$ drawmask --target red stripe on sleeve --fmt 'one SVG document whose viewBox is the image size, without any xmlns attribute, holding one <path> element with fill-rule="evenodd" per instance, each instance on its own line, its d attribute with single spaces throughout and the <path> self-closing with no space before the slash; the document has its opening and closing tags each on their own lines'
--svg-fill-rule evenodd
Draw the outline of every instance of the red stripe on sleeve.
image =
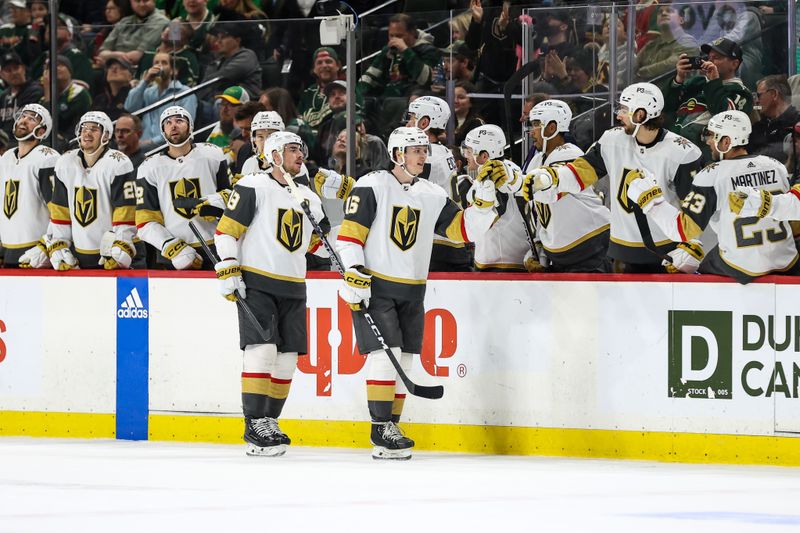
<svg viewBox="0 0 800 533">
<path fill-rule="evenodd" d="M 71 223 L 68 219 L 67 221 L 61 220 L 51 219 L 51 222 L 55 224 L 64 225 L 70 225 Z"/>
<path fill-rule="evenodd" d="M 464 242 L 471 242 L 468 237 L 466 230 L 465 223 L 465 216 L 462 211 L 461 224 L 461 232 Z"/>
<path fill-rule="evenodd" d="M 581 190 L 585 189 L 585 185 L 582 180 L 581 180 L 577 171 L 571 163 L 567 163 L 567 167 L 571 170 L 575 178 L 579 185 Z"/>
<path fill-rule="evenodd" d="M 795 196 L 799 201 L 800 199 L 800 191 L 795 190 L 797 189 L 792 188 L 789 192 Z"/>
<path fill-rule="evenodd" d="M 339 236 L 338 234 L 337 240 L 342 241 L 354 243 L 359 245 L 363 247 L 364 243 L 357 239 L 353 237 L 344 236 L 340 234 Z"/>
<path fill-rule="evenodd" d="M 683 231 L 681 221 L 680 219 L 681 215 L 679 214 L 676 219 L 678 231 L 681 238 L 681 241 L 684 242 L 688 241 Z"/>
</svg>

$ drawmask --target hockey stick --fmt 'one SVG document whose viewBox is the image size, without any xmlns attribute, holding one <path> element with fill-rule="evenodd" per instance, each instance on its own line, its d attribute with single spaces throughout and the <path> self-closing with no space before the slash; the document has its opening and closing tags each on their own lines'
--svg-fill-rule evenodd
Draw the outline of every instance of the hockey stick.
<svg viewBox="0 0 800 533">
<path fill-rule="evenodd" d="M 250 307 L 240 296 L 237 291 L 233 292 L 237 306 L 241 309 L 248 320 L 262 338 L 265 343 L 269 343 L 271 335 L 271 330 L 263 328 Z M 209 259 L 215 264 L 220 262 L 220 258 L 212 251 L 193 222 L 191 220 L 188 225 L 198 240 L 202 249 Z"/>
<path fill-rule="evenodd" d="M 430 399 L 438 399 L 442 397 L 444 392 L 444 387 L 440 385 L 432 386 L 418 385 L 412 382 L 387 344 L 379 328 L 369 312 L 362 308 L 359 312 L 364 318 L 392 364 L 409 393 L 415 396 Z M 321 228 L 311 212 L 309 202 L 300 193 L 291 176 L 287 172 L 284 176 L 293 196 L 300 204 L 325 248 L 330 255 L 332 261 L 340 275 L 344 278 L 345 272 L 341 261 Z"/>
<path fill-rule="evenodd" d="M 670 256 L 661 252 L 653 240 L 649 224 L 646 216 L 638 205 L 632 205 L 633 209 L 635 220 L 641 235 L 643 243 L 646 249 L 669 264 L 673 264 L 673 258 Z"/>
</svg>

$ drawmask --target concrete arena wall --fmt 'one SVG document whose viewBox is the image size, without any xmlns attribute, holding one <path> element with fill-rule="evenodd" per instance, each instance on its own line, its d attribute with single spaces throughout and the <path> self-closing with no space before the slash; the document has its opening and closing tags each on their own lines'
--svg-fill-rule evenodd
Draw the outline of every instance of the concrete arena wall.
<svg viewBox="0 0 800 533">
<path fill-rule="evenodd" d="M 745 287 L 719 278 L 680 276 L 432 275 L 426 298 L 426 332 L 423 353 L 414 365 L 412 380 L 445 385 L 445 397 L 439 401 L 407 398 L 403 424 L 421 449 L 497 453 L 633 458 L 684 461 L 800 465 L 800 356 L 800 286 L 791 278 L 771 277 Z M 72 273 L 0 271 L 0 435 L 66 436 L 241 443 L 240 369 L 235 306 L 219 297 L 213 273 L 132 272 L 116 277 L 103 272 Z M 348 309 L 336 295 L 338 282 L 334 273 L 313 274 L 308 283 L 309 355 L 301 357 L 281 424 L 297 444 L 368 447 L 363 358 L 356 348 Z"/>
</svg>

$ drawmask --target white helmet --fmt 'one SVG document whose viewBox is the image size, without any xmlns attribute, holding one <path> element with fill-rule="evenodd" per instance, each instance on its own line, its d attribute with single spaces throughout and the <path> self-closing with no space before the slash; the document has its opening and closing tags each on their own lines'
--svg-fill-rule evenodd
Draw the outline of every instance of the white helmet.
<svg viewBox="0 0 800 533">
<path fill-rule="evenodd" d="M 190 142 L 193 137 L 194 126 L 191 114 L 184 108 L 180 106 L 170 106 L 164 110 L 161 114 L 159 123 L 161 132 L 167 144 L 176 148 L 182 146 L 188 142 Z M 174 116 L 179 116 L 184 118 L 189 123 L 189 135 L 185 141 L 179 144 L 173 144 L 168 138 L 164 130 L 164 124 L 168 118 L 173 117 Z"/>
<path fill-rule="evenodd" d="M 710 119 L 707 126 L 707 130 L 714 135 L 714 144 L 720 154 L 726 153 L 736 146 L 744 146 L 748 144 L 750 135 L 752 131 L 752 127 L 750 119 L 746 113 L 736 110 L 722 112 L 715 115 Z M 718 144 L 724 137 L 729 137 L 731 141 L 729 148 L 723 152 L 719 149 Z"/>
<path fill-rule="evenodd" d="M 486 151 L 491 159 L 498 159 L 504 156 L 506 141 L 505 135 L 499 126 L 491 124 L 485 124 L 469 131 L 462 143 L 463 147 L 470 148 L 476 156 L 482 151 Z"/>
<path fill-rule="evenodd" d="M 76 136 L 80 138 L 80 133 L 82 128 L 85 123 L 96 123 L 102 128 L 101 143 L 97 150 L 88 155 L 92 156 L 104 149 L 105 146 L 109 144 L 113 136 L 114 127 L 112 122 L 105 112 L 98 111 L 91 111 L 84 114 L 76 126 L 75 131 Z"/>
<path fill-rule="evenodd" d="M 429 128 L 442 129 L 446 129 L 451 112 L 447 102 L 440 98 L 433 96 L 420 96 L 408 105 L 408 112 L 415 114 L 415 125 L 418 126 L 419 120 L 423 117 L 428 117 L 430 121 L 429 125 L 422 130 L 426 132 Z"/>
<path fill-rule="evenodd" d="M 252 133 L 258 130 L 267 129 L 282 131 L 285 130 L 285 125 L 280 115 L 274 111 L 261 111 L 256 114 L 252 120 L 250 129 Z"/>
<path fill-rule="evenodd" d="M 431 150 L 429 138 L 426 133 L 421 129 L 414 127 L 398 127 L 390 134 L 387 147 L 390 160 L 394 163 L 401 166 L 405 169 L 405 165 L 396 160 L 394 154 L 396 148 L 405 154 L 406 148 L 414 146 L 423 146 L 427 147 L 429 155 Z"/>
<path fill-rule="evenodd" d="M 34 128 L 33 131 L 24 137 L 20 138 L 15 135 L 15 139 L 20 142 L 28 140 L 32 137 L 38 140 L 42 140 L 48 136 L 52 128 L 52 119 L 48 110 L 39 104 L 33 103 L 24 106 L 18 113 L 13 126 L 15 130 L 17 122 L 24 112 L 31 112 L 39 116 L 41 120 L 39 125 Z M 37 135 L 35 131 L 44 126 L 44 133 L 41 135 Z"/>
<path fill-rule="evenodd" d="M 304 142 L 297 134 L 286 131 L 281 131 L 273 134 L 268 137 L 264 144 L 264 158 L 269 165 L 276 166 L 276 163 L 273 157 L 273 152 L 277 152 L 281 153 L 281 165 L 277 165 L 286 173 L 282 167 L 283 161 L 283 152 L 286 145 L 291 144 L 299 144 L 304 154 L 304 158 L 307 157 L 307 150 Z"/>
<path fill-rule="evenodd" d="M 543 129 L 548 126 L 550 122 L 556 122 L 557 128 L 557 132 L 568 132 L 572 118 L 572 112 L 568 105 L 561 100 L 549 99 L 536 104 L 529 112 L 529 118 L 530 122 L 539 121 Z"/>
<path fill-rule="evenodd" d="M 645 121 L 660 116 L 664 107 L 664 98 L 662 93 L 658 87 L 653 84 L 644 82 L 630 85 L 623 90 L 620 96 L 619 104 L 626 107 L 631 115 L 640 109 L 644 109 L 646 113 Z"/>
</svg>

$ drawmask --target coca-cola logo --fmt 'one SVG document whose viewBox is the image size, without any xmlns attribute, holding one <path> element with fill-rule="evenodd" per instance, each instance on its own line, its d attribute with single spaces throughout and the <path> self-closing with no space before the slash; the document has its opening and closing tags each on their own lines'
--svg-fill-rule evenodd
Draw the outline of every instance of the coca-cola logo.
<svg viewBox="0 0 800 533">
<path fill-rule="evenodd" d="M 297 369 L 304 373 L 316 376 L 316 396 L 331 396 L 333 388 L 333 375 L 353 375 L 361 371 L 366 361 L 366 355 L 359 353 L 353 329 L 351 311 L 343 300 L 337 297 L 336 324 L 333 323 L 333 308 L 307 308 L 307 321 L 309 340 L 310 353 L 299 357 Z M 457 348 L 457 324 L 454 316 L 447 309 L 435 308 L 425 312 L 425 328 L 421 357 L 422 367 L 430 376 L 445 377 L 451 375 L 449 366 L 441 364 L 441 360 L 453 357 Z M 336 348 L 335 373 L 333 366 L 334 362 L 331 338 L 337 336 L 330 333 L 338 331 L 340 340 Z"/>
</svg>

